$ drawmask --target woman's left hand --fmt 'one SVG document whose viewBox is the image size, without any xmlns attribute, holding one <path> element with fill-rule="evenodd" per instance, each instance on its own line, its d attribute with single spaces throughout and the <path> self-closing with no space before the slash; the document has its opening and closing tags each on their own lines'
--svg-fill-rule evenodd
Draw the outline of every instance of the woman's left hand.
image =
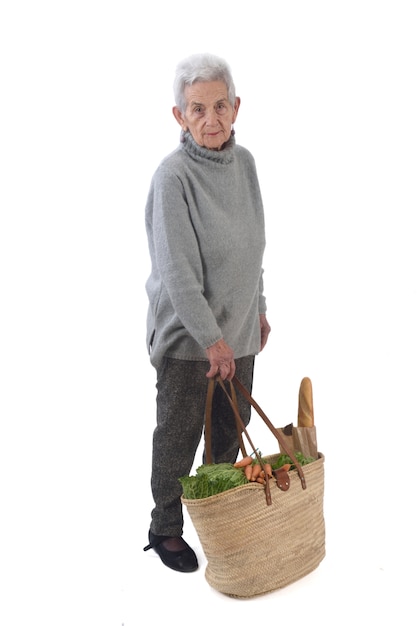
<svg viewBox="0 0 417 626">
<path fill-rule="evenodd" d="M 261 342 L 260 351 L 262 351 L 265 346 L 266 345 L 271 328 L 268 322 L 265 314 L 260 314 L 259 316 L 260 322 L 261 338 Z"/>
</svg>

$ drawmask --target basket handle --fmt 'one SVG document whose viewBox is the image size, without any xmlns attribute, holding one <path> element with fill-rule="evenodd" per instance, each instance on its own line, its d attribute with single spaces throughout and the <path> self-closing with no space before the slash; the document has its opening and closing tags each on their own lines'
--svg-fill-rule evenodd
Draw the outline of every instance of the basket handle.
<svg viewBox="0 0 417 626">
<path fill-rule="evenodd" d="M 300 464 L 296 458 L 293 450 L 289 448 L 285 440 L 278 429 L 276 428 L 240 381 L 235 376 L 233 380 L 241 393 L 254 408 L 275 437 L 278 441 L 281 447 L 291 459 L 297 470 L 303 489 L 306 488 L 304 473 Z"/>
<path fill-rule="evenodd" d="M 230 380 L 231 394 L 229 394 L 222 379 L 219 375 L 216 379 L 212 378 L 209 381 L 206 401 L 205 420 L 205 455 L 207 464 L 212 464 L 211 439 L 211 425 L 212 401 L 216 382 L 218 382 L 224 391 L 232 407 L 235 419 L 237 433 L 239 441 L 239 446 L 244 457 L 247 455 L 243 440 L 242 433 L 245 433 L 249 443 L 263 470 L 265 470 L 264 464 L 257 450 L 253 444 L 247 431 L 244 423 L 239 413 L 236 394 L 233 384 Z M 271 495 L 268 475 L 265 471 L 265 492 L 267 505 L 272 504 L 272 500 Z"/>
<path fill-rule="evenodd" d="M 236 376 L 230 382 L 231 393 L 228 392 L 222 379 L 218 376 L 209 380 L 206 404 L 205 423 L 205 445 L 206 459 L 207 463 L 212 463 L 211 442 L 211 421 L 212 401 L 215 383 L 219 383 L 227 397 L 234 413 L 239 440 L 239 443 L 243 456 L 247 456 L 244 446 L 242 436 L 243 432 L 262 467 L 263 463 L 257 451 L 252 442 L 239 413 L 235 389 L 234 384 L 246 400 L 252 405 L 274 436 L 275 436 L 284 452 L 290 457 L 297 470 L 303 490 L 306 488 L 306 484 L 304 474 L 301 466 L 295 456 L 293 451 L 287 445 L 285 440 L 250 394 Z M 269 485 L 267 480 L 267 501 L 268 497 Z"/>
<path fill-rule="evenodd" d="M 212 461 L 212 450 L 211 446 L 212 442 L 211 416 L 212 414 L 212 404 L 215 385 L 217 381 L 215 378 L 210 378 L 209 381 L 206 399 L 205 416 L 205 452 L 206 462 L 211 465 Z M 242 430 L 244 431 L 245 427 L 239 413 L 236 409 L 238 407 L 235 387 L 231 384 L 231 399 L 229 398 L 231 402 L 234 414 L 239 443 L 239 447 L 244 457 L 248 455 L 247 454 L 242 434 Z M 229 395 L 223 384 L 222 386 L 227 396 Z M 219 381 L 223 382 L 220 377 L 219 376 Z"/>
</svg>

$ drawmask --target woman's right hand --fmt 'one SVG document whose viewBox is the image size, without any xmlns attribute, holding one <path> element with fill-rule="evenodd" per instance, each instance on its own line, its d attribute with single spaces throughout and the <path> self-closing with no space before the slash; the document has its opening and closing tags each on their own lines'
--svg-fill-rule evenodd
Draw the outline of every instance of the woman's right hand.
<svg viewBox="0 0 417 626">
<path fill-rule="evenodd" d="M 236 368 L 234 358 L 234 352 L 226 342 L 222 339 L 205 350 L 210 364 L 210 368 L 206 375 L 209 379 L 219 374 L 223 381 L 224 380 L 230 380 L 234 377 Z"/>
</svg>

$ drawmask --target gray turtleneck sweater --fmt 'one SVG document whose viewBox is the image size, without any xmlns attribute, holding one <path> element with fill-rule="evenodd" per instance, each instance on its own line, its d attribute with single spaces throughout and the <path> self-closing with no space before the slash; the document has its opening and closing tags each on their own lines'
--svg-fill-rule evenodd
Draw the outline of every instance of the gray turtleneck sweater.
<svg viewBox="0 0 417 626">
<path fill-rule="evenodd" d="M 186 133 L 180 146 L 162 161 L 153 176 L 146 206 L 146 225 L 151 263 L 151 273 L 146 283 L 149 305 L 147 321 L 147 344 L 152 364 L 157 367 L 164 356 L 187 360 L 207 360 L 205 349 L 223 338 L 234 351 L 235 358 L 258 354 L 260 347 L 260 329 L 259 314 L 266 312 L 262 278 L 262 261 L 265 244 L 264 219 L 262 200 L 254 160 L 249 151 L 236 144 L 233 135 L 221 152 L 208 150 L 195 143 L 190 133 Z"/>
</svg>

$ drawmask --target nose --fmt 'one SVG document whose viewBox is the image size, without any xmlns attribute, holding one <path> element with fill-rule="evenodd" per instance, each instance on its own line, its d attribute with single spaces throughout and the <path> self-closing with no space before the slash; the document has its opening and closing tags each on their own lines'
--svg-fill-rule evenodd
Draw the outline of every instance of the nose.
<svg viewBox="0 0 417 626">
<path fill-rule="evenodd" d="M 212 111 L 211 109 L 206 111 L 206 124 L 210 126 L 216 126 L 217 124 L 218 119 L 217 112 L 213 109 Z"/>
</svg>

